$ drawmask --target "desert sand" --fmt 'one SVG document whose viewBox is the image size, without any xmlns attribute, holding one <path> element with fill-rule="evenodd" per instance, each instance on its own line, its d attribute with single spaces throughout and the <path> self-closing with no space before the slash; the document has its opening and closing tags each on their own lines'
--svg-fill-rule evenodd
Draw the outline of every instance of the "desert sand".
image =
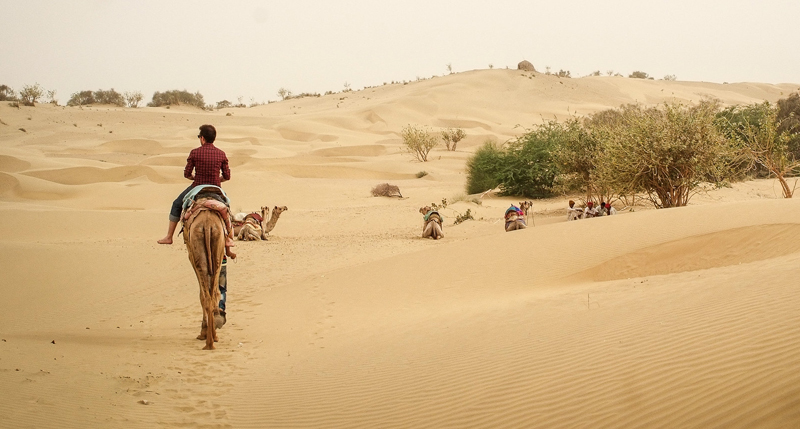
<svg viewBox="0 0 800 429">
<path fill-rule="evenodd" d="M 502 213 L 519 198 L 464 196 L 466 159 L 485 141 L 506 142 L 543 120 L 591 113 L 634 101 L 650 105 L 673 99 L 692 102 L 711 95 L 729 105 L 779 100 L 799 88 L 797 84 L 675 82 L 609 77 L 567 78 L 500 69 L 465 72 L 416 82 L 211 112 L 190 108 L 57 107 L 49 104 L 17 109 L 0 102 L 0 245 L 4 304 L 0 324 L 0 427 L 231 427 L 320 428 L 697 427 L 800 427 L 800 199 L 783 199 L 774 180 L 751 181 L 697 195 L 686 208 L 656 210 L 640 206 L 616 216 L 566 223 L 566 197 L 534 201 L 534 227 L 510 233 L 503 232 Z M 256 211 L 262 206 L 288 205 L 267 242 L 237 242 L 238 259 L 228 266 L 228 318 L 215 351 L 201 351 L 199 290 L 180 235 L 171 246 L 155 244 L 165 234 L 170 203 L 189 182 L 181 176 L 188 152 L 197 145 L 197 128 L 206 122 L 218 128 L 217 146 L 228 152 L 233 178 L 224 184 L 235 212 Z M 453 153 L 437 147 L 423 164 L 402 151 L 399 132 L 406 124 L 463 128 L 468 136 Z M 421 240 L 420 206 L 449 199 L 443 240 Z M 404 198 L 371 197 L 371 188 L 384 181 L 399 186 Z M 469 209 L 476 219 L 453 226 L 455 216 Z"/>
</svg>

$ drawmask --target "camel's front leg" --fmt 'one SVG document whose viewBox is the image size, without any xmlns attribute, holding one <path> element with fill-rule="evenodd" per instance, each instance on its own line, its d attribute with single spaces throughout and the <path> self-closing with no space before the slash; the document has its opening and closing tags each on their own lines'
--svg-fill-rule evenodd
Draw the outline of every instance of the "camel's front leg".
<svg viewBox="0 0 800 429">
<path fill-rule="evenodd" d="M 433 222 L 434 225 L 433 230 L 433 238 L 438 240 L 439 239 L 444 237 L 441 225 L 437 222 Z"/>
<path fill-rule="evenodd" d="M 433 236 L 434 226 L 437 222 L 430 221 L 428 222 L 427 222 L 425 226 L 422 234 L 422 238 L 434 237 Z"/>
</svg>

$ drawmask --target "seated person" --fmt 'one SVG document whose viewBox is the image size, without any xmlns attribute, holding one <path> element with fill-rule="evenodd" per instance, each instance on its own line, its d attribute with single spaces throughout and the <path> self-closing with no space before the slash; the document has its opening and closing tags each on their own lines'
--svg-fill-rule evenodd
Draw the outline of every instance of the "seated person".
<svg viewBox="0 0 800 429">
<path fill-rule="evenodd" d="M 569 200 L 569 206 L 567 216 L 567 221 L 571 221 L 580 219 L 582 217 L 583 211 L 579 208 L 575 207 L 575 203 L 573 200 Z"/>
<path fill-rule="evenodd" d="M 594 204 L 592 201 L 588 201 L 586 207 L 583 211 L 583 219 L 592 218 L 598 216 L 599 214 L 598 209 L 594 208 Z"/>
<path fill-rule="evenodd" d="M 605 203 L 605 211 L 606 215 L 613 215 L 617 214 L 617 213 L 616 209 L 612 207 L 610 203 Z"/>
</svg>

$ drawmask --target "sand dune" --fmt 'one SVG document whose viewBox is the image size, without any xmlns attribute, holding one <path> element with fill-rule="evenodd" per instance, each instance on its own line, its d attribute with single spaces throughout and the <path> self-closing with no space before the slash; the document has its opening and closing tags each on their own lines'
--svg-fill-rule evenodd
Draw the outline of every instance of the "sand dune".
<svg viewBox="0 0 800 429">
<path fill-rule="evenodd" d="M 693 102 L 712 95 L 727 104 L 775 101 L 798 89 L 798 84 L 670 82 L 608 77 L 566 79 L 514 70 L 481 70 L 357 91 L 212 112 L 183 107 L 130 109 L 105 106 L 70 108 L 45 105 L 17 109 L 0 102 L 0 193 L 0 257 L 3 261 L 5 303 L 0 332 L 0 388 L 7 393 L 0 407 L 1 427 L 322 427 L 326 428 L 687 427 L 800 427 L 800 295 L 795 292 L 800 268 L 800 201 L 781 199 L 773 180 L 744 182 L 696 196 L 688 207 L 658 211 L 640 206 L 616 216 L 567 223 L 564 218 L 567 197 L 534 202 L 534 228 L 504 233 L 500 216 L 516 198 L 464 196 L 465 160 L 486 140 L 503 143 L 542 120 L 587 114 L 633 102 L 655 104 L 674 99 Z M 200 351 L 197 283 L 179 235 L 171 247 L 154 243 L 165 233 L 170 202 L 189 182 L 182 177 L 188 151 L 197 145 L 197 126 L 212 122 L 232 165 L 232 181 L 223 183 L 236 212 L 287 205 L 268 242 L 237 242 L 238 261 L 229 263 L 228 318 L 215 352 Z M 400 146 L 399 130 L 410 123 L 433 130 L 460 126 L 468 134 L 454 153 L 436 147 L 427 163 L 415 162 Z M 446 199 L 444 241 L 421 240 L 420 206 Z M 372 198 L 370 189 L 382 181 L 400 186 L 404 198 Z M 455 217 L 469 209 L 475 219 L 454 226 Z"/>
</svg>

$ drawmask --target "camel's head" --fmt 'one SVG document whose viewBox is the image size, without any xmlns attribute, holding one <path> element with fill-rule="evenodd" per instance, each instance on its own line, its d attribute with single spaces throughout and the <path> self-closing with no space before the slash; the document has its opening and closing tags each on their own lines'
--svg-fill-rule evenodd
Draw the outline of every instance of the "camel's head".
<svg viewBox="0 0 800 429">
<path fill-rule="evenodd" d="M 432 209 L 430 206 L 424 206 L 419 209 L 419 212 L 424 215 L 425 215 L 429 212 L 433 210 Z"/>
<path fill-rule="evenodd" d="M 520 208 L 524 211 L 522 212 L 528 213 L 529 210 L 532 206 L 532 202 L 530 201 L 524 201 L 519 203 Z"/>
<path fill-rule="evenodd" d="M 280 206 L 275 206 L 272 211 L 272 216 L 276 216 L 281 214 L 282 212 L 287 211 L 288 211 L 288 207 L 287 206 L 283 206 L 279 207 Z"/>
</svg>

